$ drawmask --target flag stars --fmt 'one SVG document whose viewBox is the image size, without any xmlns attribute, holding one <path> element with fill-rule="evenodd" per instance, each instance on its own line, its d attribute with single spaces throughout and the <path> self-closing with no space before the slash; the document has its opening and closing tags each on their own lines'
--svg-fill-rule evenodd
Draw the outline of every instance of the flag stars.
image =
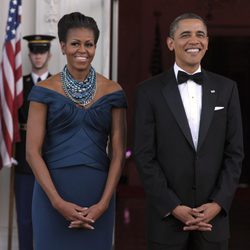
<svg viewBox="0 0 250 250">
<path fill-rule="evenodd" d="M 21 9 L 21 0 L 10 0 L 9 12 L 8 14 L 6 31 L 7 33 L 6 41 L 10 41 L 11 39 L 15 38 L 17 32 L 16 31 L 20 23 L 20 17 L 19 13 Z"/>
<path fill-rule="evenodd" d="M 18 15 L 21 15 L 22 11 L 21 5 L 20 7 L 19 5 L 18 11 Z"/>
<path fill-rule="evenodd" d="M 16 9 L 12 8 L 10 9 L 10 13 L 15 13 Z"/>
</svg>

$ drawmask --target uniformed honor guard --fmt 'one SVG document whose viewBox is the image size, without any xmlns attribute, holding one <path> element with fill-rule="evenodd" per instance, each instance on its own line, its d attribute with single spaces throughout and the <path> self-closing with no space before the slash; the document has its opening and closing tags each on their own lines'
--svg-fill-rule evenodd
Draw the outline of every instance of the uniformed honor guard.
<svg viewBox="0 0 250 250">
<path fill-rule="evenodd" d="M 17 218 L 19 245 L 19 250 L 33 250 L 33 243 L 32 224 L 31 209 L 34 180 L 34 176 L 25 158 L 26 125 L 29 105 L 27 98 L 32 87 L 38 82 L 46 79 L 52 75 L 48 71 L 48 63 L 51 56 L 50 50 L 51 42 L 55 37 L 48 35 L 29 35 L 22 38 L 28 41 L 29 57 L 32 67 L 32 71 L 30 74 L 23 76 L 23 104 L 19 111 L 19 122 L 21 141 L 16 144 L 16 159 L 19 163 L 15 168 L 15 193 Z"/>
</svg>

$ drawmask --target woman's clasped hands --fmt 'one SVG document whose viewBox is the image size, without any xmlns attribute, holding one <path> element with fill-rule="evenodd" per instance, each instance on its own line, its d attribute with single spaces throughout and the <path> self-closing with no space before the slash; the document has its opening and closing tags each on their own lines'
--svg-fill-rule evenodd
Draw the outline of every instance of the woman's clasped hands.
<svg viewBox="0 0 250 250">
<path fill-rule="evenodd" d="M 74 212 L 78 213 L 74 216 L 76 217 L 75 219 L 70 221 L 69 228 L 80 228 L 89 229 L 93 230 L 94 228 L 93 224 L 96 222 L 92 219 L 94 218 L 89 217 L 88 213 L 88 209 L 90 208 L 84 207 L 79 210 L 79 209 Z"/>
<path fill-rule="evenodd" d="M 80 218 L 72 221 L 71 222 L 69 226 L 69 228 L 77 228 L 94 229 L 94 227 L 93 225 L 98 218 L 106 211 L 105 207 L 98 203 L 87 208 L 87 207 L 82 208 L 81 211 L 78 211 L 78 216 L 79 214 Z"/>
<path fill-rule="evenodd" d="M 81 228 L 93 230 L 94 228 L 93 224 L 94 224 L 97 219 L 105 212 L 106 208 L 105 206 L 99 203 L 93 205 L 89 207 L 82 207 L 76 204 L 60 199 L 60 200 L 54 203 L 53 205 L 56 209 L 66 220 L 70 221 L 69 228 Z"/>
</svg>

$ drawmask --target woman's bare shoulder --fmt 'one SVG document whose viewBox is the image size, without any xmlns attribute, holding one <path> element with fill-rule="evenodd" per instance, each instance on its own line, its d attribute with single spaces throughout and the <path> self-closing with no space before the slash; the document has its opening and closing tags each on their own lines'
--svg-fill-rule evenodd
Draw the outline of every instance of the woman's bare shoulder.
<svg viewBox="0 0 250 250">
<path fill-rule="evenodd" d="M 122 88 L 120 84 L 112 80 L 111 80 L 100 74 L 97 74 L 97 78 L 98 86 L 99 87 L 105 92 L 113 92 L 117 91 L 122 90 Z"/>
<path fill-rule="evenodd" d="M 50 89 L 55 91 L 59 91 L 57 90 L 61 89 L 61 82 L 60 75 L 59 73 L 51 76 L 47 79 L 38 83 L 37 86 L 39 86 Z"/>
</svg>

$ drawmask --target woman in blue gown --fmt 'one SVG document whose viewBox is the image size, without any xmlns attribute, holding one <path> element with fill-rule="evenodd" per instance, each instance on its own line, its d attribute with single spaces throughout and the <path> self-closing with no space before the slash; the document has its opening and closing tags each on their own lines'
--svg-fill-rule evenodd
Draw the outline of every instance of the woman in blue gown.
<svg viewBox="0 0 250 250">
<path fill-rule="evenodd" d="M 99 35 L 99 30 L 93 18 L 85 16 L 77 11 L 63 16 L 58 23 L 58 35 L 61 47 L 62 53 L 66 55 L 67 63 L 63 70 L 59 73 L 33 87 L 29 97 L 30 105 L 27 128 L 27 144 L 26 149 L 27 159 L 36 177 L 36 181 L 34 189 L 32 209 L 34 240 L 34 246 L 36 250 L 79 250 L 111 250 L 114 224 L 115 203 L 114 194 L 122 169 L 124 161 L 126 138 L 126 97 L 120 85 L 95 72 L 91 64 L 95 54 L 96 46 Z"/>
</svg>

